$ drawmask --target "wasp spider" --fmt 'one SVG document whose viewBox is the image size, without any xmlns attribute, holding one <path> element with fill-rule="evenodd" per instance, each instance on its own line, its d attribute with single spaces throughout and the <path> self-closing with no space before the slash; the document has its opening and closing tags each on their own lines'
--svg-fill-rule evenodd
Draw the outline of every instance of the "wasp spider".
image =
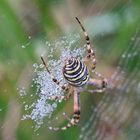
<svg viewBox="0 0 140 140">
<path fill-rule="evenodd" d="M 51 99 L 54 100 L 58 99 L 59 98 L 62 100 L 67 100 L 72 94 L 74 97 L 74 111 L 73 116 L 74 117 L 70 118 L 65 114 L 63 114 L 68 121 L 69 121 L 66 126 L 60 127 L 49 127 L 50 130 L 58 131 L 59 130 L 66 130 L 66 129 L 76 125 L 78 124 L 80 117 L 80 92 L 84 91 L 84 86 L 87 85 L 92 85 L 97 88 L 93 90 L 87 90 L 91 93 L 99 92 L 103 92 L 105 89 L 107 85 L 107 80 L 100 74 L 95 71 L 96 65 L 95 53 L 91 46 L 90 39 L 85 29 L 79 19 L 76 16 L 76 19 L 82 29 L 86 40 L 87 54 L 83 60 L 84 61 L 77 59 L 79 58 L 72 57 L 66 60 L 62 71 L 63 71 L 63 75 L 66 80 L 68 84 L 67 86 L 65 85 L 61 85 L 59 81 L 54 77 L 53 76 L 48 68 L 48 67 L 43 58 L 42 56 L 41 59 L 43 63 L 51 77 L 53 82 L 54 82 L 67 93 L 65 96 L 52 96 Z M 95 79 L 91 78 L 89 74 L 91 73 L 92 72 L 100 79 Z"/>
</svg>

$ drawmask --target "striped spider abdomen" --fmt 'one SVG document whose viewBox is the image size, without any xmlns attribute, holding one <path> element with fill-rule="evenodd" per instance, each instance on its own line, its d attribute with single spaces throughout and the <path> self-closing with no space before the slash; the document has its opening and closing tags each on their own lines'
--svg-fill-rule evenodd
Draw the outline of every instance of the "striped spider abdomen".
<svg viewBox="0 0 140 140">
<path fill-rule="evenodd" d="M 77 58 L 71 57 L 73 58 L 67 59 L 63 68 L 63 74 L 65 78 L 71 86 L 72 85 L 78 87 L 85 85 L 89 79 L 89 73 L 86 65 L 81 61 Z"/>
</svg>

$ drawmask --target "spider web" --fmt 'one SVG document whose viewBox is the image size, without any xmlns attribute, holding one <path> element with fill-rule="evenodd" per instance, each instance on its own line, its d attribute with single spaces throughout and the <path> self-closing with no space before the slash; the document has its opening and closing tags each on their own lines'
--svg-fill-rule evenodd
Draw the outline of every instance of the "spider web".
<svg viewBox="0 0 140 140">
<path fill-rule="evenodd" d="M 103 140 L 113 139 L 111 140 L 120 139 L 126 139 L 130 140 L 135 139 L 139 136 L 140 133 L 139 128 L 140 126 L 138 122 L 140 121 L 139 119 L 140 111 L 139 113 L 140 90 L 140 74 L 139 72 L 140 64 L 138 60 L 140 60 L 140 45 L 139 47 L 140 40 L 139 35 L 140 37 L 140 30 L 138 26 L 132 38 L 130 39 L 128 47 L 124 51 L 121 56 L 121 58 L 116 69 L 112 75 L 109 79 L 108 89 L 102 96 L 101 100 L 94 105 L 95 106 L 91 105 L 91 113 L 86 124 L 80 124 L 81 131 L 79 135 L 79 139 L 84 140 L 96 140 L 96 139 L 100 140 L 105 139 Z M 62 91 L 56 84 L 52 82 L 50 76 L 44 68 L 42 64 L 33 64 L 36 76 L 33 80 L 33 82 L 37 88 L 35 92 L 37 96 L 37 100 L 33 100 L 33 104 L 32 102 L 31 105 L 25 104 L 25 109 L 28 113 L 23 116 L 23 119 L 32 119 L 36 124 L 36 130 L 44 123 L 44 117 L 52 118 L 52 115 L 57 108 L 58 104 L 61 102 L 60 100 L 52 102 L 49 101 L 49 98 L 54 95 L 58 96 L 65 95 Z M 81 38 L 77 35 L 72 36 L 63 37 L 54 42 L 55 43 L 46 42 L 46 49 L 51 48 L 51 50 L 46 50 L 50 54 L 45 54 L 49 57 L 47 59 L 49 67 L 56 78 L 64 84 L 66 83 L 62 75 L 62 69 L 64 61 L 67 58 L 74 56 L 82 58 L 85 52 L 84 47 L 78 48 L 74 48 Z M 60 55 L 58 58 L 54 58 L 54 54 L 58 47 L 60 50 Z M 25 94 L 26 96 L 25 90 L 20 90 L 21 95 Z M 52 122 L 48 121 L 48 126 Z M 55 120 L 58 121 L 58 117 L 56 117 Z"/>
<path fill-rule="evenodd" d="M 61 126 L 61 125 L 65 119 L 62 116 L 62 111 L 59 113 L 61 106 L 59 109 L 60 100 L 53 102 L 49 100 L 50 96 L 55 95 L 60 96 L 64 94 L 50 79 L 49 75 L 46 71 L 40 60 L 39 49 L 46 50 L 47 53 L 42 54 L 45 61 L 47 61 L 52 72 L 63 84 L 66 80 L 63 80 L 61 71 L 62 67 L 63 58 L 75 55 L 82 58 L 84 50 L 79 48 L 85 48 L 79 44 L 80 40 L 84 40 L 82 36 L 80 39 L 79 35 L 74 35 L 72 29 L 76 26 L 73 20 L 75 16 L 78 16 L 88 31 L 90 37 L 95 40 L 93 42 L 97 49 L 96 58 L 99 55 L 105 55 L 108 53 L 104 53 L 106 49 L 110 50 L 111 47 L 107 47 L 103 50 L 96 47 L 96 34 L 98 43 L 98 36 L 105 37 L 106 40 L 108 35 L 116 34 L 121 24 L 125 24 L 125 22 L 131 23 L 138 17 L 139 19 L 139 0 L 121 0 L 123 1 L 109 0 L 105 1 L 99 0 L 78 0 L 65 0 L 61 1 L 54 0 L 48 1 L 48 4 L 37 1 L 36 5 L 33 1 L 24 1 L 24 4 L 20 3 L 22 1 L 15 1 L 9 0 L 7 1 L 1 1 L 0 13 L 1 23 L 1 55 L 2 69 L 0 77 L 0 81 L 4 81 L 8 78 L 11 82 L 8 81 L 1 84 L 2 93 L 0 97 L 5 100 L 5 96 L 7 98 L 8 108 L 5 104 L 0 108 L 1 118 L 1 130 L 0 139 L 6 139 L 6 136 L 16 136 L 22 139 L 26 138 L 26 128 L 28 127 L 27 131 L 35 125 L 31 124 L 23 126 L 17 124 L 22 122 L 20 119 L 19 112 L 22 112 L 24 115 L 22 119 L 31 119 L 35 124 L 36 129 L 50 126 L 54 121 L 60 123 L 56 126 Z M 46 128 L 41 133 L 41 137 L 37 137 L 32 134 L 27 139 L 42 139 L 51 134 L 56 136 L 48 137 L 51 139 L 63 139 L 67 133 L 66 137 L 72 135 L 69 139 L 73 139 L 76 129 L 80 130 L 78 137 L 79 140 L 140 140 L 140 103 L 140 60 L 140 25 L 131 37 L 129 43 L 122 52 L 120 60 L 114 67 L 115 67 L 113 74 L 109 76 L 109 83 L 108 88 L 105 93 L 96 95 L 85 94 L 80 97 L 90 97 L 90 103 L 84 99 L 81 100 L 82 112 L 79 126 L 70 130 L 63 131 L 61 136 L 49 131 L 47 132 Z M 63 33 L 72 34 L 71 36 L 65 37 L 65 36 L 52 43 L 48 42 L 45 35 L 54 30 L 59 26 Z M 15 96 L 15 90 L 22 82 L 25 83 L 25 87 L 18 88 L 21 98 L 16 97 L 18 104 L 11 101 Z M 40 62 L 33 63 L 34 77 L 30 86 L 29 85 L 32 73 L 30 73 L 31 67 L 29 69 L 30 62 L 35 62 L 38 57 Z M 47 20 L 51 20 L 52 23 L 55 22 L 59 25 L 55 28 L 46 25 Z M 24 70 L 20 72 L 20 76 L 16 73 L 15 69 L 17 66 Z M 20 42 L 18 36 L 22 38 L 25 35 L 23 30 L 27 31 L 27 37 Z M 21 32 L 18 29 L 17 22 L 24 28 Z M 69 108 L 62 103 L 65 110 Z M 35 58 L 32 58 L 35 50 L 36 51 Z M 12 80 L 15 75 L 20 77 Z M 97 58 L 99 66 L 101 60 Z M 18 34 L 15 34 L 16 25 Z M 40 38 L 37 38 L 33 35 L 39 35 Z M 18 82 L 14 85 L 13 84 L 18 78 Z M 70 103 L 71 113 L 72 115 L 72 106 Z M 44 46 L 41 41 L 46 41 Z M 47 14 L 50 8 L 51 13 Z M 52 36 L 56 35 L 57 30 Z M 76 27 L 78 32 L 80 28 Z M 12 14 L 11 7 L 14 11 Z M 21 68 L 22 61 L 24 63 Z M 23 109 L 19 108 L 23 105 Z M 82 109 L 86 107 L 86 111 Z M 39 8 L 39 5 L 44 6 Z M 70 24 L 73 24 L 71 29 Z M 41 11 L 45 9 L 48 11 Z M 18 50 L 17 47 L 22 49 Z M 21 104 L 18 102 L 23 101 Z M 17 15 L 15 19 L 14 15 Z M 42 29 L 38 29 L 42 26 Z M 13 71 L 7 71 L 8 69 Z M 121 54 L 116 54 L 117 56 Z M 105 60 L 104 63 L 106 65 Z"/>
<path fill-rule="evenodd" d="M 140 60 L 140 37 L 140 30 L 138 26 L 136 30 L 130 41 L 129 40 L 129 44 L 122 54 L 120 59 L 113 74 L 109 78 L 109 83 L 107 91 L 100 96 L 102 96 L 100 100 L 94 104 L 90 105 L 90 110 L 91 114 L 87 118 L 86 122 L 82 123 L 81 121 L 79 128 L 80 130 L 79 139 L 82 140 L 111 140 L 122 139 L 133 140 L 139 138 L 140 130 L 139 118 L 140 114 L 139 108 L 140 94 L 140 74 L 139 72 L 140 64 L 138 60 Z M 54 111 L 56 111 L 58 104 L 62 101 L 53 102 L 49 102 L 49 97 L 53 95 L 60 96 L 64 94 L 53 82 L 49 80 L 51 78 L 42 65 L 36 63 L 33 65 L 37 76 L 34 80 L 34 84 L 37 84 L 37 89 L 35 92 L 37 96 L 37 100 L 33 100 L 33 103 L 30 105 L 24 103 L 27 114 L 23 116 L 23 119 L 32 119 L 36 124 L 36 128 L 39 128 L 44 122 L 44 117 L 52 118 Z M 42 54 L 48 56 L 47 60 L 53 74 L 63 83 L 66 81 L 62 78 L 62 65 L 64 58 L 68 57 L 72 55 L 77 56 L 77 55 L 83 56 L 83 51 L 80 49 L 69 49 L 75 47 L 80 38 L 77 35 L 72 38 L 73 34 L 71 37 L 63 37 L 58 40 L 54 43 L 46 42 L 46 49 L 51 48 L 54 49 L 47 50 L 48 54 Z M 97 29 L 91 29 L 90 35 L 92 39 L 95 33 L 96 35 L 103 34 L 107 34 L 111 32 L 115 32 L 119 26 L 120 20 L 116 14 L 115 18 L 117 18 L 117 22 L 112 22 L 114 21 L 112 18 L 113 15 L 107 13 L 102 16 L 98 17 L 94 17 L 94 22 Z M 92 19 L 87 19 L 87 21 L 89 25 L 89 29 L 94 27 L 89 24 L 92 23 Z M 102 28 L 99 27 L 103 26 L 98 24 L 106 21 L 110 24 L 109 25 L 105 24 Z M 129 16 L 135 16 L 130 14 L 127 18 L 127 20 L 131 22 L 132 19 Z M 26 95 L 25 90 L 21 88 L 20 92 Z M 60 52 L 55 53 L 58 47 Z M 58 55 L 57 53 L 61 55 L 56 58 L 53 57 Z M 103 7 L 106 7 L 108 3 L 106 2 Z M 58 122 L 58 117 L 54 119 Z M 93 97 L 94 99 L 94 95 L 89 95 Z M 102 9 L 101 11 L 98 13 L 102 13 Z M 86 102 L 85 104 L 82 106 L 86 106 Z M 48 96 L 46 96 L 46 91 L 47 93 Z M 91 7 L 88 9 L 92 9 Z"/>
<path fill-rule="evenodd" d="M 53 100 L 49 99 L 53 96 L 62 96 L 65 94 L 64 93 L 60 87 L 53 82 L 50 75 L 46 70 L 46 69 L 43 64 L 35 63 L 33 65 L 35 77 L 32 79 L 33 83 L 31 86 L 32 89 L 35 88 L 35 92 L 31 95 L 34 96 L 32 101 L 31 103 L 27 100 L 25 99 L 28 94 L 24 88 L 24 87 L 18 89 L 20 94 L 20 95 L 23 99 L 24 108 L 26 112 L 23 116 L 22 120 L 29 119 L 30 119 L 35 122 L 35 130 L 37 130 L 43 123 L 45 118 L 47 117 L 48 119 L 52 117 L 53 112 L 56 110 L 57 106 L 61 101 L 60 99 L 51 101 Z M 46 48 L 50 48 L 46 51 L 49 52 L 47 59 L 47 63 L 49 70 L 50 68 L 51 73 L 55 78 L 59 80 L 61 85 L 67 85 L 67 83 L 63 77 L 62 70 L 64 65 L 64 61 L 68 58 L 72 57 L 76 57 L 82 59 L 84 55 L 85 51 L 85 46 L 84 46 L 80 48 L 76 48 L 75 49 L 76 43 L 77 45 L 80 38 L 80 36 L 76 34 L 71 36 L 66 37 L 66 36 L 60 38 L 54 42 L 50 43 L 51 42 L 46 41 Z M 57 59 L 53 57 L 56 50 L 60 50 L 60 55 Z M 46 54 L 42 54 L 44 58 Z M 59 117 L 55 118 L 58 119 L 58 118 Z M 47 122 L 50 123 L 50 121 Z"/>
<path fill-rule="evenodd" d="M 109 85 L 108 90 L 104 94 L 101 100 L 94 106 L 92 106 L 92 113 L 89 118 L 87 122 L 82 126 L 79 138 L 81 140 L 114 140 L 118 140 L 125 139 L 130 140 L 139 139 L 140 131 L 140 113 L 139 109 L 140 95 L 140 71 L 139 73 L 140 65 L 140 36 L 140 27 L 137 27 L 137 28 L 134 35 L 129 42 L 128 46 L 121 56 L 118 66 L 116 70 L 113 74 L 109 80 Z"/>
<path fill-rule="evenodd" d="M 109 85 L 107 91 L 103 94 L 101 99 L 95 106 L 91 105 L 91 113 L 86 124 L 80 125 L 81 131 L 79 135 L 79 139 L 83 140 L 87 140 L 91 139 L 92 140 L 111 139 L 115 140 L 116 138 L 123 139 L 134 139 L 138 137 L 140 132 L 139 129 L 139 116 L 140 114 L 138 105 L 140 100 L 140 76 L 139 72 L 140 64 L 138 60 L 140 60 L 140 45 L 139 47 L 140 40 L 139 36 L 140 32 L 139 26 L 134 34 L 129 43 L 128 47 L 124 51 L 121 56 L 121 58 L 116 69 L 112 75 L 109 80 Z M 25 104 L 25 109 L 26 111 L 30 110 L 32 112 L 23 116 L 23 119 L 31 119 L 36 122 L 36 130 L 43 124 L 45 117 L 51 118 L 53 113 L 57 108 L 57 104 L 62 101 L 55 102 L 49 102 L 49 97 L 53 95 L 60 96 L 64 94 L 50 79 L 49 75 L 44 68 L 42 64 L 35 63 L 33 66 L 37 75 L 36 79 L 33 79 L 34 83 L 38 85 L 36 92 L 37 97 L 38 95 L 38 100 L 33 102 L 31 105 Z M 73 38 L 69 37 L 68 38 L 64 37 L 53 43 L 47 42 L 45 47 L 54 48 L 53 50 L 47 51 L 51 53 L 48 56 L 48 64 L 51 69 L 53 74 L 58 79 L 63 83 L 64 83 L 61 71 L 63 65 L 64 58 L 72 56 L 77 56 L 82 58 L 82 57 L 86 50 L 80 49 L 75 49 L 69 50 L 80 40 L 79 36 Z M 53 58 L 53 54 L 56 49 L 61 47 L 59 46 L 63 46 L 62 50 L 60 49 L 61 54 L 57 60 Z M 25 94 L 26 95 L 24 90 L 20 90 L 21 95 Z M 59 119 L 56 117 L 56 122 Z M 136 66 L 132 66 L 133 63 Z"/>
</svg>

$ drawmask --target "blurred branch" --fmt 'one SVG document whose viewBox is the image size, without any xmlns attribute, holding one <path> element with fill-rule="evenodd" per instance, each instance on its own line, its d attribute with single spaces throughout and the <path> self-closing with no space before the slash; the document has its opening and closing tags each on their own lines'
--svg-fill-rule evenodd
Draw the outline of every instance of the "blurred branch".
<svg viewBox="0 0 140 140">
<path fill-rule="evenodd" d="M 16 135 L 16 131 L 20 121 L 21 121 L 20 118 L 20 112 L 21 108 L 19 104 L 14 100 L 11 100 L 9 103 L 9 108 L 6 115 L 5 120 L 3 123 L 2 130 L 2 139 L 5 140 L 17 140 Z"/>
</svg>

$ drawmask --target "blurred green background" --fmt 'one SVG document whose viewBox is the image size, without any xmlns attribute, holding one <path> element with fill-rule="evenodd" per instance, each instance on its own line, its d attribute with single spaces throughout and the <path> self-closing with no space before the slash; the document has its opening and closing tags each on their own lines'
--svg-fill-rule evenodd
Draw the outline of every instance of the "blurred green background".
<svg viewBox="0 0 140 140">
<path fill-rule="evenodd" d="M 108 78 L 110 78 L 112 74 L 116 69 L 123 53 L 127 48 L 130 41 L 135 35 L 137 28 L 140 27 L 140 1 L 138 0 L 95 0 L 0 0 L 0 139 L 3 140 L 65 140 L 76 140 L 79 138 L 81 126 L 87 123 L 91 114 L 91 110 L 89 109 L 92 105 L 96 106 L 101 99 L 102 101 L 102 95 L 95 95 L 85 94 L 81 95 L 81 101 L 82 111 L 80 123 L 78 127 L 75 127 L 63 132 L 53 132 L 49 131 L 44 123 L 36 133 L 33 128 L 34 124 L 31 120 L 21 121 L 22 115 L 25 113 L 22 100 L 19 95 L 17 88 L 22 85 L 28 90 L 30 90 L 30 86 L 33 75 L 33 69 L 32 65 L 37 62 L 41 64 L 40 57 L 41 53 L 45 51 L 45 42 L 48 41 L 52 42 L 62 36 L 78 33 L 81 35 L 81 42 L 84 44 L 83 34 L 80 33 L 80 28 L 75 19 L 77 15 L 84 25 L 96 49 L 96 57 L 98 61 L 97 70 Z M 139 60 L 139 56 L 135 60 L 123 68 L 128 72 L 128 74 L 132 72 Z M 59 109 L 63 108 L 66 110 L 71 110 L 72 115 L 72 100 L 68 103 L 64 103 Z M 127 140 L 129 137 L 123 137 L 119 138 L 115 137 L 110 140 Z M 62 116 L 62 122 L 62 126 L 64 118 Z M 138 78 L 135 74 L 134 79 Z M 135 139 L 139 140 L 140 138 L 138 137 Z M 131 53 L 131 48 L 130 51 L 126 53 Z M 135 134 L 133 131 L 128 131 Z"/>
</svg>

